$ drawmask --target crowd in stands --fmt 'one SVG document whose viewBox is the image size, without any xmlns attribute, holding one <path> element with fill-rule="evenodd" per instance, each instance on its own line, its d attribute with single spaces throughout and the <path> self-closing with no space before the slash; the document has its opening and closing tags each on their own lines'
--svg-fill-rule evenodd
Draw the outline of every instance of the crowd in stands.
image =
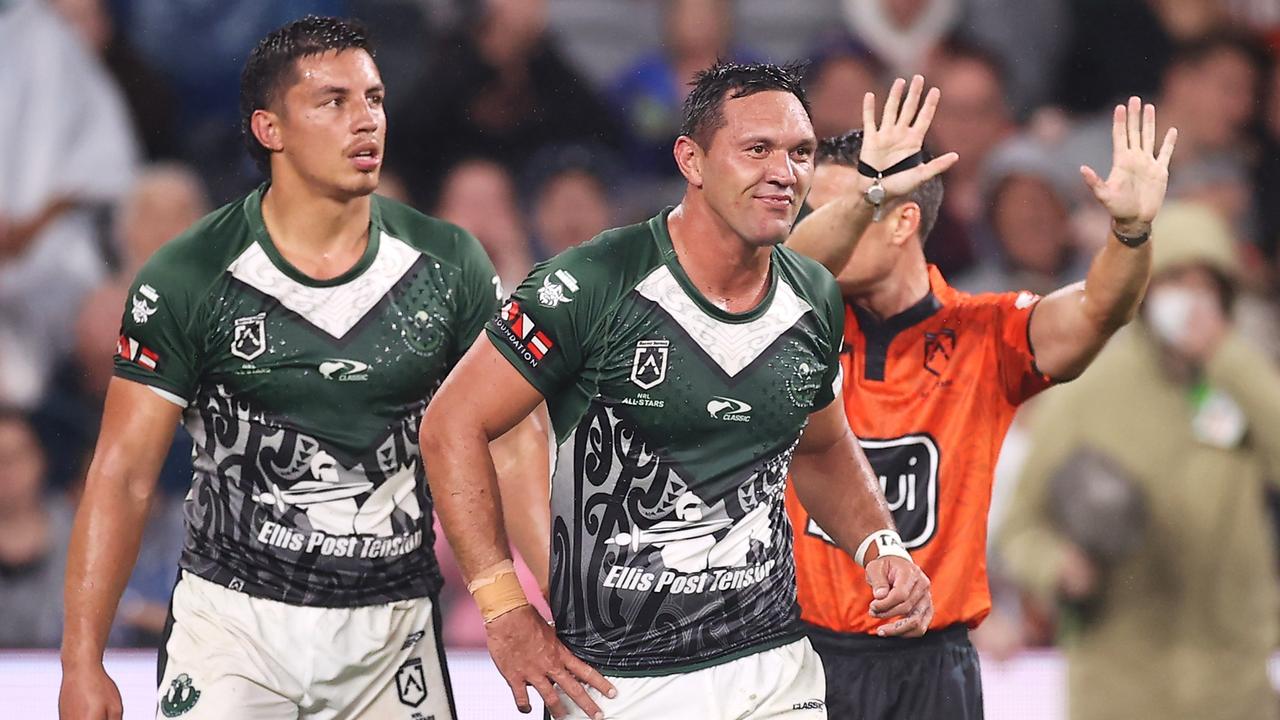
<svg viewBox="0 0 1280 720">
<path fill-rule="evenodd" d="M 1090 258 L 1107 236 L 1108 217 L 1086 194 L 1078 167 L 1109 168 L 1111 107 L 1133 93 L 1150 99 L 1179 134 L 1169 194 L 1179 220 L 1152 242 L 1185 242 L 1191 249 L 1176 270 L 1222 281 L 1221 321 L 1275 366 L 1280 350 L 1280 4 L 1264 0 L 625 0 L 0 0 L 0 277 L 0 608 L 0 648 L 58 646 L 63 562 L 77 493 L 94 441 L 129 281 L 154 250 L 205 213 L 263 182 L 243 148 L 238 110 L 239 71 L 247 51 L 266 32 L 305 13 L 353 15 L 369 25 L 388 92 L 388 151 L 381 192 L 470 230 L 490 253 L 505 288 L 513 288 L 534 264 L 613 226 L 639 221 L 678 199 L 682 184 L 670 152 L 689 78 L 717 58 L 804 62 L 817 135 L 838 135 L 859 124 L 862 93 L 884 94 L 893 78 L 921 72 L 944 93 L 928 143 L 934 152 L 959 152 L 926 254 L 958 288 L 971 292 L 1028 289 L 1041 294 L 1083 278 Z M 1111 423 L 1116 434 L 1134 429 L 1116 420 L 1151 351 L 1140 339 L 1120 336 L 1086 378 L 1048 393 L 1023 409 L 997 471 L 992 558 L 997 608 L 974 642 L 997 658 L 1070 636 L 1109 566 L 1132 568 L 1133 558 L 1104 559 L 1077 542 L 1074 561 L 1055 556 L 1037 538 L 1062 530 L 1053 490 L 1069 432 L 1092 438 Z M 1160 398 L 1203 392 L 1189 419 L 1157 408 L 1123 417 L 1157 427 L 1142 450 L 1162 457 L 1157 467 L 1195 466 L 1201 491 L 1160 515 L 1149 507 L 1145 529 L 1159 536 L 1158 522 L 1199 524 L 1201 551 L 1212 552 L 1213 532 L 1247 522 L 1274 570 L 1277 544 L 1267 502 L 1280 477 L 1280 418 L 1240 397 L 1249 387 L 1209 386 L 1193 371 Z M 161 633 L 182 533 L 180 507 L 190 479 L 190 442 L 180 430 L 112 638 L 115 645 L 153 647 Z M 1226 397 L 1241 437 L 1186 435 L 1187 443 L 1257 443 L 1265 461 L 1257 478 L 1218 456 L 1206 458 L 1163 441 L 1196 423 L 1213 392 Z M 447 643 L 484 643 L 477 616 L 455 573 L 446 593 Z M 1249 587 L 1273 635 L 1280 620 L 1274 573 Z M 1179 595 L 1153 577 L 1117 602 L 1169 596 L 1176 615 Z M 1114 630 L 1141 638 L 1145 626 L 1136 618 Z M 1149 497 L 1184 490 L 1142 481 Z"/>
</svg>

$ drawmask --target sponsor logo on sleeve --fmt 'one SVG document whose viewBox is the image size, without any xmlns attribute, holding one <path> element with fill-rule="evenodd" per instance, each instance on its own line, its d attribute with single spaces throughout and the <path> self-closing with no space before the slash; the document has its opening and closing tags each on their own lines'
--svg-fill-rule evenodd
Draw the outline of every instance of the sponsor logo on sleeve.
<svg viewBox="0 0 1280 720">
<path fill-rule="evenodd" d="M 150 285 L 144 284 L 138 288 L 137 294 L 132 297 L 131 313 L 133 321 L 138 324 L 145 324 L 156 311 L 157 307 L 153 304 L 158 302 L 159 295 Z"/>
<path fill-rule="evenodd" d="M 512 300 L 505 304 L 499 313 L 497 325 L 504 335 L 509 345 L 532 367 L 537 367 L 544 357 L 556 345 L 551 337 L 538 327 L 534 319 L 524 312 L 517 301 Z"/>
<path fill-rule="evenodd" d="M 558 270 L 551 275 L 545 277 L 542 287 L 538 289 L 539 304 L 549 308 L 554 308 L 563 303 L 569 303 L 573 301 L 570 296 L 580 288 L 578 282 L 572 274 L 565 270 Z"/>
<path fill-rule="evenodd" d="M 1039 296 L 1029 291 L 1021 291 L 1016 298 L 1014 305 L 1015 309 L 1022 310 L 1032 306 L 1039 298 Z"/>
<path fill-rule="evenodd" d="M 117 342 L 116 355 L 126 361 L 153 372 L 157 371 L 160 360 L 159 354 L 145 346 L 135 339 L 124 335 L 120 335 Z"/>
</svg>

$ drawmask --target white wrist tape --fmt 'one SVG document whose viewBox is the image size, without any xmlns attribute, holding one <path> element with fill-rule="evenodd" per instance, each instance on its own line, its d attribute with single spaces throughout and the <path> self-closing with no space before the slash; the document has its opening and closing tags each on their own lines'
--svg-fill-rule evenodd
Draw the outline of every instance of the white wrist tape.
<svg viewBox="0 0 1280 720">
<path fill-rule="evenodd" d="M 854 557 L 858 565 L 865 567 L 866 554 L 874 543 L 878 551 L 878 557 L 889 556 L 897 556 L 912 561 L 911 557 L 905 548 L 899 535 L 895 530 L 885 529 L 873 532 L 864 539 L 859 546 Z"/>
</svg>

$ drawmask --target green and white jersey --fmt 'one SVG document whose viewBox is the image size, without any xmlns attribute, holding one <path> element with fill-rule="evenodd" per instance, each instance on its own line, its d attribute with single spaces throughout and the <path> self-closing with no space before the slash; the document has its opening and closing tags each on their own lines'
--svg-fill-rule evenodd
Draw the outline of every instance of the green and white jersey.
<svg viewBox="0 0 1280 720">
<path fill-rule="evenodd" d="M 787 643 L 799 636 L 791 529 L 782 503 L 790 459 L 809 414 L 832 402 L 841 340 L 842 304 L 833 278 L 816 263 L 781 247 L 772 250 L 769 294 L 754 311 L 728 314 L 702 297 L 679 265 L 667 229 L 668 210 L 644 224 L 609 231 L 536 267 L 487 327 L 490 340 L 546 398 L 559 444 L 552 489 L 552 606 L 559 636 L 576 655 L 611 674 L 656 675 L 695 669 Z"/>
<path fill-rule="evenodd" d="M 481 246 L 463 230 L 374 195 L 367 251 L 347 273 L 327 281 L 312 280 L 287 263 L 275 248 L 262 222 L 262 189 L 220 209 L 159 250 L 143 268 L 132 286 L 115 359 L 115 375 L 144 384 L 185 408 L 184 423 L 194 441 L 194 480 L 185 504 L 186 539 L 180 565 L 203 578 L 252 595 L 299 605 L 350 607 L 435 595 L 442 584 L 433 548 L 432 510 L 416 436 L 425 404 L 498 306 L 497 277 Z"/>
</svg>

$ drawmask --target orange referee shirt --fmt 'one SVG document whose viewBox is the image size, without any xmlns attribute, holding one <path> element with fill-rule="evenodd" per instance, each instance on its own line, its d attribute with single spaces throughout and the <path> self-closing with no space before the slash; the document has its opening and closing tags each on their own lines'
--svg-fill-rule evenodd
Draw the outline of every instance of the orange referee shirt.
<svg viewBox="0 0 1280 720">
<path fill-rule="evenodd" d="M 931 578 L 935 612 L 931 629 L 962 623 L 975 628 L 991 610 L 986 568 L 987 524 L 995 463 L 1017 406 L 1050 384 L 1049 378 L 1036 370 L 1028 333 L 1029 320 L 1039 297 L 1030 293 L 966 294 L 949 287 L 935 267 L 929 266 L 931 293 L 914 306 L 882 322 L 857 306 L 846 305 L 845 350 L 841 356 L 846 415 L 882 485 L 900 535 L 915 560 Z M 799 599 L 804 621 L 841 633 L 871 633 L 885 622 L 867 614 L 872 597 L 863 569 L 831 541 L 802 507 L 788 484 L 787 509 L 794 527 Z"/>
</svg>

